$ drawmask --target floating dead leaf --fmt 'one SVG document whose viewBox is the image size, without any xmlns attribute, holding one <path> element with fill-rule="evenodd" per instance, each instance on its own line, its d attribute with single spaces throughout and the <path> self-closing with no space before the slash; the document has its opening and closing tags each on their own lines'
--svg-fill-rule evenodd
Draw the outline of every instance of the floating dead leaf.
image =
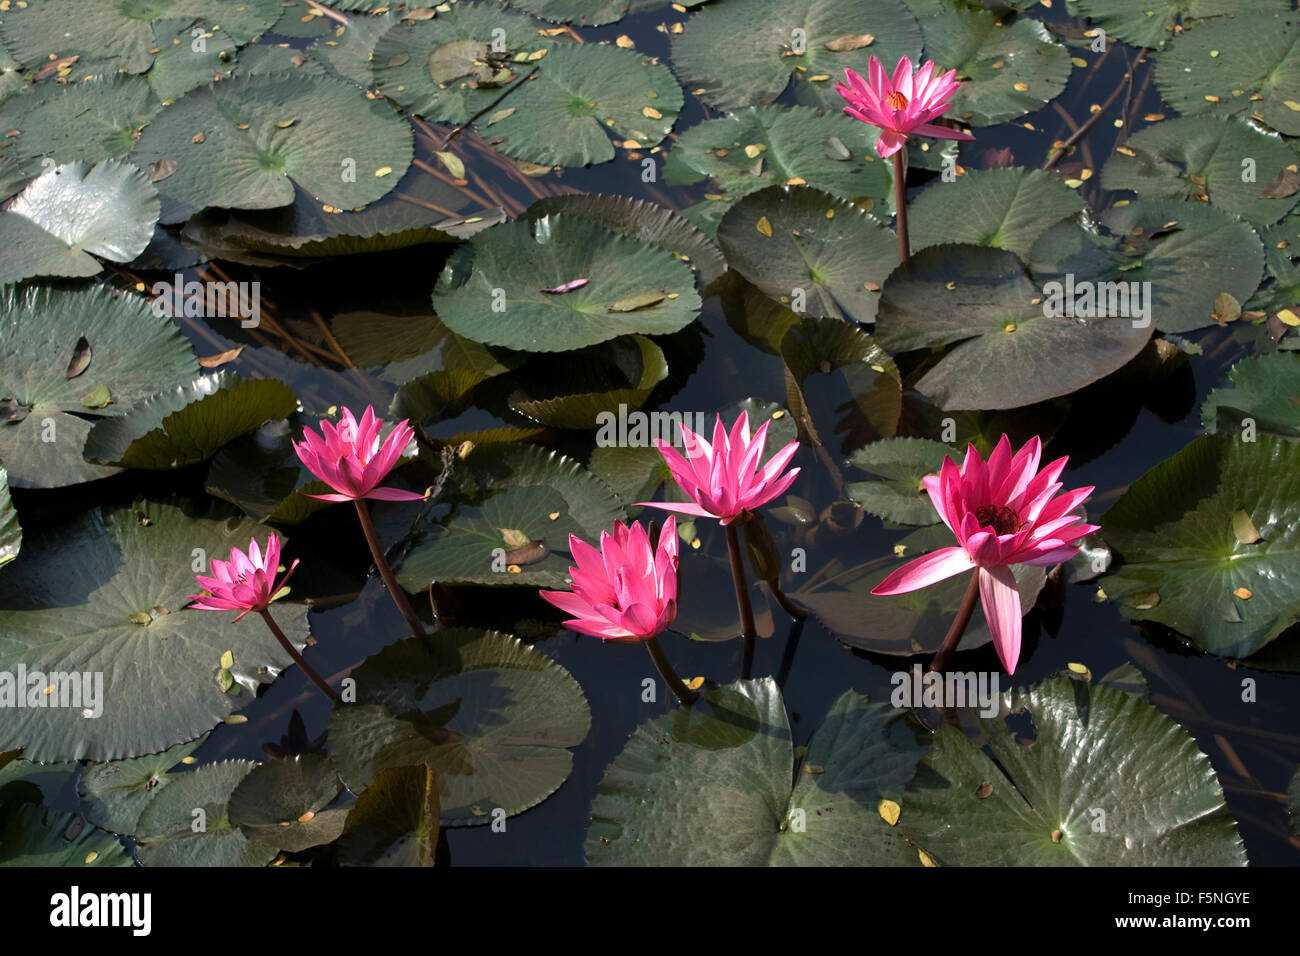
<svg viewBox="0 0 1300 956">
<path fill-rule="evenodd" d="M 1067 669 L 1073 674 L 1091 680 L 1091 671 L 1087 666 L 1079 662 L 1067 662 Z"/>
<path fill-rule="evenodd" d="M 214 355 L 199 357 L 198 362 L 202 368 L 215 368 L 235 360 L 243 350 L 243 346 L 238 346 L 234 348 Z"/>
<path fill-rule="evenodd" d="M 1290 169 L 1282 168 L 1278 173 L 1269 183 L 1260 194 L 1261 198 L 1285 198 L 1293 195 L 1300 190 L 1300 175 Z"/>
<path fill-rule="evenodd" d="M 1281 309 L 1276 315 L 1277 319 L 1287 326 L 1294 327 L 1300 326 L 1300 316 L 1290 309 Z"/>
<path fill-rule="evenodd" d="M 934 860 L 925 850 L 918 848 L 918 856 L 923 866 L 929 868 L 937 868 L 938 864 Z"/>
<path fill-rule="evenodd" d="M 552 171 L 552 167 L 545 165 L 522 161 L 516 161 L 516 165 L 522 174 L 529 177 L 536 177 L 548 174 Z"/>
<path fill-rule="evenodd" d="M 494 125 L 495 123 L 508 117 L 516 112 L 517 107 L 509 107 L 495 112 L 489 116 L 486 126 Z"/>
<path fill-rule="evenodd" d="M 590 281 L 589 278 L 576 278 L 555 287 L 546 289 L 538 290 L 543 293 L 556 295 L 568 293 L 584 286 Z"/>
<path fill-rule="evenodd" d="M 1013 88 L 1017 91 L 1024 92 L 1028 91 L 1028 85 L 1023 82 L 1017 82 L 1013 84 Z"/>
<path fill-rule="evenodd" d="M 498 528 L 507 549 L 517 549 L 529 543 L 530 539 L 528 535 L 524 532 L 516 529 L 504 528 Z"/>
<path fill-rule="evenodd" d="M 698 676 L 685 682 L 685 686 L 690 690 L 697 690 L 702 687 L 705 681 L 705 677 L 701 676 Z"/>
<path fill-rule="evenodd" d="M 785 181 L 785 185 L 806 185 L 806 180 L 801 177 L 792 177 Z"/>
<path fill-rule="evenodd" d="M 652 291 L 632 295 L 624 298 L 609 306 L 607 311 L 611 313 L 623 313 L 636 311 L 654 306 L 668 297 L 664 291 Z"/>
<path fill-rule="evenodd" d="M 456 179 L 464 179 L 466 176 L 466 168 L 461 158 L 454 153 L 447 151 L 435 151 L 434 154 L 441 162 L 450 174 Z"/>
<path fill-rule="evenodd" d="M 660 111 L 652 107 L 647 106 L 642 109 L 642 114 L 647 117 L 653 119 L 661 119 L 663 115 Z"/>
<path fill-rule="evenodd" d="M 72 55 L 64 58 L 49 61 L 29 74 L 32 80 L 38 82 L 52 75 L 70 67 L 80 59 L 79 55 Z"/>
<path fill-rule="evenodd" d="M 1134 608 L 1141 610 L 1148 610 L 1157 606 L 1160 601 L 1160 596 L 1158 592 L 1152 591 L 1137 594 L 1133 596 L 1132 601 Z"/>
<path fill-rule="evenodd" d="M 191 142 L 195 144 L 203 144 L 206 140 L 206 133 L 200 132 L 191 137 Z"/>
<path fill-rule="evenodd" d="M 110 391 L 106 385 L 100 385 L 80 399 L 81 404 L 88 408 L 102 408 L 112 403 Z"/>
<path fill-rule="evenodd" d="M 136 612 L 129 615 L 128 619 L 133 623 L 142 626 L 150 624 L 152 620 L 152 616 L 147 612 Z"/>
<path fill-rule="evenodd" d="M 297 818 L 297 822 L 302 823 L 309 823 L 316 815 L 314 811 L 308 811 Z"/>
<path fill-rule="evenodd" d="M 505 559 L 510 568 L 516 568 L 510 573 L 519 573 L 518 568 L 539 562 L 549 555 L 549 549 L 542 538 L 524 542 L 526 543 L 506 552 Z"/>
<path fill-rule="evenodd" d="M 765 216 L 759 218 L 756 224 L 756 230 L 764 236 L 769 238 L 773 236 L 773 230 L 770 222 Z"/>
<path fill-rule="evenodd" d="M 177 162 L 164 156 L 151 166 L 148 174 L 149 182 L 154 183 L 161 182 L 174 174 L 178 167 Z"/>
<path fill-rule="evenodd" d="M 825 767 L 821 765 L 811 764 L 804 764 L 804 771 L 810 774 L 818 775 L 825 773 Z"/>
<path fill-rule="evenodd" d="M 901 807 L 897 802 L 887 799 L 881 799 L 878 805 L 878 811 L 880 815 L 891 827 L 897 824 L 901 815 Z"/>
<path fill-rule="evenodd" d="M 1232 591 L 1233 595 L 1243 600 L 1250 600 L 1253 596 L 1253 592 L 1249 589 L 1243 586 L 1237 588 Z"/>
<path fill-rule="evenodd" d="M 827 139 L 828 150 L 825 157 L 832 160 L 843 161 L 851 159 L 851 152 L 838 137 L 832 136 Z"/>
<path fill-rule="evenodd" d="M 74 348 L 73 352 L 65 373 L 65 378 L 72 379 L 82 374 L 90 364 L 92 357 L 92 349 L 85 336 L 80 336 Z"/>
<path fill-rule="evenodd" d="M 220 667 L 228 670 L 233 668 L 234 664 L 234 658 L 232 650 L 227 650 L 220 656 Z"/>
<path fill-rule="evenodd" d="M 744 147 L 744 152 L 747 158 L 754 159 L 767 149 L 765 144 L 758 143 L 756 144 L 749 144 Z"/>
<path fill-rule="evenodd" d="M 867 33 L 859 34 L 844 34 L 826 43 L 824 48 L 833 52 L 847 52 L 863 48 L 870 45 L 875 39 L 874 35 Z"/>
<path fill-rule="evenodd" d="M 1293 111 L 1300 111 L 1300 103 L 1292 100 L 1285 100 L 1284 105 L 1289 109 Z"/>
<path fill-rule="evenodd" d="M 635 45 L 631 38 L 628 35 L 624 34 L 617 37 L 615 42 L 618 47 L 626 49 L 632 49 Z"/>
<path fill-rule="evenodd" d="M 1212 317 L 1220 324 L 1224 324 L 1235 321 L 1241 316 L 1241 306 L 1237 299 L 1227 292 L 1220 292 L 1214 297 Z"/>
<path fill-rule="evenodd" d="M 975 796 L 980 800 L 987 799 L 993 793 L 994 787 L 992 782 L 986 780 L 981 782 L 975 791 Z"/>
<path fill-rule="evenodd" d="M 286 129 L 295 125 L 298 119 L 289 119 L 276 122 L 275 126 L 279 129 Z"/>
<path fill-rule="evenodd" d="M 402 21 L 420 21 L 435 18 L 436 12 L 432 7 L 419 7 L 408 11 L 402 16 Z"/>
<path fill-rule="evenodd" d="M 1059 844 L 1063 836 L 1063 832 L 1059 829 L 1054 829 L 1051 834 L 1051 839 L 1054 844 Z"/>
<path fill-rule="evenodd" d="M 1232 518 L 1233 534 L 1241 544 L 1253 544 L 1261 540 L 1262 536 L 1259 532 L 1245 509 L 1239 508 L 1234 511 Z"/>
</svg>

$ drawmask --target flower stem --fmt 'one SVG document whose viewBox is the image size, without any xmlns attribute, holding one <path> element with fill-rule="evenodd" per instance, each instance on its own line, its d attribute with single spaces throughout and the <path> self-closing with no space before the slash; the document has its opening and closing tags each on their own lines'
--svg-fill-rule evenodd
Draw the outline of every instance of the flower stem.
<svg viewBox="0 0 1300 956">
<path fill-rule="evenodd" d="M 355 499 L 355 503 L 362 527 L 375 564 L 389 593 L 414 635 L 425 636 L 426 632 L 421 621 L 408 600 L 404 591 L 397 582 L 387 561 L 372 519 L 364 499 Z"/>
<path fill-rule="evenodd" d="M 972 573 L 964 596 L 947 634 L 939 650 L 931 662 L 928 669 L 941 674 L 946 667 L 972 617 L 979 594 L 979 580 L 980 568 L 975 568 Z"/>
<path fill-rule="evenodd" d="M 893 162 L 896 214 L 896 230 L 898 241 L 900 263 L 906 263 L 910 257 L 910 246 L 908 234 L 906 199 L 905 163 L 906 145 L 893 154 Z"/>
<path fill-rule="evenodd" d="M 306 661 L 294 647 L 275 621 L 268 608 L 264 608 L 259 612 L 269 628 L 280 644 L 306 676 L 328 697 L 337 704 L 339 700 L 339 695 Z"/>
<path fill-rule="evenodd" d="M 756 636 L 756 631 L 752 608 L 745 580 L 744 568 L 735 521 L 725 526 L 726 537 L 734 589 L 740 618 L 742 633 L 747 644 L 747 654 L 752 660 L 753 646 Z"/>
<path fill-rule="evenodd" d="M 692 706 L 698 698 L 698 694 L 685 686 L 671 665 L 659 644 L 656 637 L 650 637 L 643 642 L 663 680 L 677 697 L 683 706 Z"/>
</svg>

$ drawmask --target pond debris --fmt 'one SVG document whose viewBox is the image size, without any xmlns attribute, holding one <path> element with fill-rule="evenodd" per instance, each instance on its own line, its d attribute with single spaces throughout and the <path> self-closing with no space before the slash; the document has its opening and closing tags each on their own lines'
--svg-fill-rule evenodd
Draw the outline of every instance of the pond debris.
<svg viewBox="0 0 1300 956">
<path fill-rule="evenodd" d="M 991 781 L 983 780 L 978 786 L 974 792 L 975 796 L 981 800 L 987 799 L 993 792 L 994 787 Z"/>
<path fill-rule="evenodd" d="M 1248 512 L 1242 508 L 1237 508 L 1232 515 L 1232 526 L 1234 535 L 1239 543 L 1246 545 L 1254 544 L 1262 540 L 1262 536 L 1254 524 Z"/>
<path fill-rule="evenodd" d="M 82 334 L 73 349 L 72 356 L 65 372 L 65 378 L 70 379 L 80 376 L 89 367 L 92 357 L 92 349 L 86 337 Z"/>
<path fill-rule="evenodd" d="M 668 298 L 668 294 L 661 290 L 634 294 L 619 300 L 607 308 L 608 313 L 624 313 L 636 311 L 654 306 Z"/>
<path fill-rule="evenodd" d="M 538 291 L 547 294 L 556 295 L 568 293 L 585 286 L 590 280 L 584 277 L 574 279 L 551 288 L 546 288 Z"/>
<path fill-rule="evenodd" d="M 771 222 L 764 216 L 759 218 L 756 224 L 756 230 L 762 235 L 768 238 L 773 237 L 773 232 Z"/>
<path fill-rule="evenodd" d="M 887 799 L 880 799 L 878 806 L 878 811 L 880 815 L 891 827 L 897 824 L 901 816 L 901 807 L 897 802 Z"/>
</svg>

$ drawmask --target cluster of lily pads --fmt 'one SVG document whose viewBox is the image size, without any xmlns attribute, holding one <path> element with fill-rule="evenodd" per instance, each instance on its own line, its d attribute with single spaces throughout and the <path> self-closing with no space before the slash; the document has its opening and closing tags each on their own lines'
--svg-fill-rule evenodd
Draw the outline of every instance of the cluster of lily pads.
<svg viewBox="0 0 1300 956">
<path fill-rule="evenodd" d="M 1161 626 L 1210 656 L 1286 672 L 1300 670 L 1300 263 L 1300 153 L 1300 20 L 1284 0 L 1215 5 L 1193 20 L 1176 1 L 1065 0 L 1076 20 L 1042 22 L 1023 0 L 524 0 L 403 4 L 363 0 L 163 0 L 145 5 L 87 0 L 0 3 L 0 673 L 102 673 L 108 694 L 103 715 L 0 694 L 0 865 L 260 865 L 327 858 L 345 865 L 434 863 L 440 828 L 485 826 L 535 807 L 564 785 L 592 722 L 584 691 L 568 672 L 524 639 L 416 613 L 411 598 L 477 587 L 578 591 L 577 544 L 617 533 L 652 498 L 685 514 L 645 539 L 699 593 L 730 588 L 740 559 L 715 554 L 697 497 L 653 442 L 599 439 L 610 420 L 663 406 L 701 363 L 703 303 L 715 297 L 757 371 L 745 399 L 715 410 L 727 431 L 767 429 L 751 470 L 798 442 L 803 477 L 762 500 L 772 525 L 754 533 L 751 623 L 710 601 L 684 601 L 652 628 L 713 642 L 775 633 L 768 597 L 853 647 L 899 661 L 939 651 L 967 588 L 962 577 L 887 596 L 903 565 L 951 548 L 957 528 L 923 491 L 953 458 L 1046 442 L 1088 394 L 1160 386 L 1203 358 L 1188 334 L 1221 325 L 1249 351 L 1200 408 L 1204 435 L 1133 483 L 1105 513 L 1061 571 L 1136 622 Z M 1095 680 L 1081 669 L 1001 694 L 998 715 L 932 732 L 890 704 L 844 692 L 807 745 L 796 748 L 779 683 L 771 677 L 708 684 L 636 730 L 594 793 L 585 853 L 592 864 L 1242 864 L 1246 859 L 1212 767 L 1189 734 L 1148 702 L 1131 666 Z M 844 113 L 837 81 L 907 57 L 957 71 L 947 128 L 968 137 L 1044 107 L 1116 40 L 1142 48 L 1175 119 L 1149 115 L 1097 171 L 1057 143 L 1043 167 L 974 168 L 978 142 L 911 140 L 907 161 L 938 175 L 902 205 L 872 126 Z M 291 530 L 343 498 L 356 501 L 374 563 L 408 628 L 344 677 L 310 671 L 313 609 L 281 591 L 279 549 L 293 554 Z M 376 291 L 328 317 L 266 311 L 249 334 L 293 343 L 293 359 L 233 344 L 239 281 L 364 255 L 424 252 L 432 264 L 419 310 Z M 301 738 L 270 759 L 191 764 L 209 734 L 295 665 L 336 698 L 324 744 Z M 127 474 L 199 469 L 204 494 L 85 509 L 24 540 L 24 498 Z M 1121 316 L 1069 320 L 1045 314 L 1043 288 L 1070 283 L 1150 282 L 1150 325 Z M 695 190 L 689 207 L 569 189 L 564 168 L 617 162 L 629 178 Z M 794 573 L 785 555 L 850 543 L 868 515 L 903 533 L 891 553 L 832 557 L 814 574 Z M 352 417 L 354 379 L 335 373 L 323 395 L 302 370 L 324 359 L 383 392 L 392 429 Z M 670 45 L 670 65 L 607 26 L 650 10 Z M 1047 566 L 1001 564 L 999 583 L 1028 612 L 1045 584 Z M 814 421 L 807 395 L 830 378 L 850 396 L 839 422 Z M 328 443 L 366 435 L 351 473 Z M 999 638 L 976 614 L 960 650 Z M 1089 207 L 1086 183 L 1135 196 Z M 911 257 L 899 264 L 897 213 L 909 222 Z M 1017 735 L 1005 718 L 1027 711 L 1037 737 Z M 490 412 L 494 428 L 461 428 L 468 410 Z M 56 805 L 74 775 L 79 809 Z"/>
</svg>

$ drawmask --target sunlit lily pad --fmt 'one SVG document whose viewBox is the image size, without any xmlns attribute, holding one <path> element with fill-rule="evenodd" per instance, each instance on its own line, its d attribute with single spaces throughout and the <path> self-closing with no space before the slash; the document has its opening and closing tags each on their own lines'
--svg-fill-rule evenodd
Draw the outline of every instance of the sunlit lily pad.
<svg viewBox="0 0 1300 956">
<path fill-rule="evenodd" d="M 915 384 L 916 389 L 944 409 L 995 409 L 1019 407 L 1070 393 L 1115 371 L 1139 353 L 1152 334 L 1149 321 L 1144 328 L 1125 316 L 1084 319 L 1045 315 L 1045 294 L 1014 254 L 1001 250 L 959 245 L 941 245 L 922 250 L 892 274 L 884 288 L 875 333 L 882 346 L 892 353 L 952 346 Z"/>
<path fill-rule="evenodd" d="M 0 283 L 16 282 L 34 276 L 86 277 L 98 273 L 102 267 L 96 256 L 118 262 L 130 262 L 144 250 L 152 237 L 159 213 L 158 192 L 143 173 L 128 164 L 107 159 L 93 167 L 78 161 L 50 169 L 30 183 L 0 215 L 0 244 L 8 251 L 0 261 Z"/>
<path fill-rule="evenodd" d="M 593 542 L 625 516 L 620 501 L 609 487 L 577 463 L 557 453 L 530 446 L 501 445 L 477 448 L 455 471 L 430 529 L 414 546 L 398 573 L 398 580 L 407 591 L 423 592 L 431 582 L 560 588 L 568 587 L 568 534 Z M 526 562 L 507 557 L 525 546 L 517 542 L 544 542 L 545 556 Z"/>
<path fill-rule="evenodd" d="M 1163 201 L 1141 201 L 1108 210 L 1101 219 L 1108 235 L 1067 222 L 1050 229 L 1036 243 L 1027 261 L 1039 283 L 1062 282 L 1071 273 L 1081 296 L 1084 282 L 1094 286 L 1094 299 L 1101 294 L 1099 283 L 1119 282 L 1139 291 L 1155 327 L 1164 332 L 1185 332 L 1215 324 L 1214 299 L 1225 291 L 1239 302 L 1246 302 L 1259 284 L 1263 265 L 1263 255 L 1258 236 L 1249 225 L 1218 209 L 1199 203 Z M 1151 284 L 1149 298 L 1145 292 L 1147 281 Z"/>
<path fill-rule="evenodd" d="M 131 406 L 163 388 L 191 381 L 200 371 L 190 345 L 170 319 L 156 315 L 144 299 L 115 294 L 100 286 L 81 290 L 30 287 L 0 290 L 0 353 L 7 357 L 0 365 L 0 401 L 13 400 L 8 421 L 0 425 L 0 453 L 13 487 L 57 487 L 103 477 L 118 469 L 87 463 L 81 453 L 94 420 L 124 414 Z M 71 355 L 83 336 L 93 352 L 85 372 L 70 379 L 66 374 Z M 91 408 L 82 400 L 99 388 L 107 388 L 110 404 Z"/>
<path fill-rule="evenodd" d="M 280 381 L 265 379 L 247 380 L 230 371 L 197 377 L 192 383 L 150 397 L 119 417 L 104 419 L 93 427 L 85 442 L 84 455 L 88 461 L 124 467 L 157 470 L 173 469 L 207 460 L 227 443 L 258 428 L 268 420 L 285 418 L 294 412 L 298 405 L 292 391 Z"/>
<path fill-rule="evenodd" d="M 1234 434 L 1240 437 L 1246 434 L 1246 429 L 1293 439 L 1300 438 L 1300 357 L 1287 352 L 1276 352 L 1271 354 L 1246 358 L 1234 365 L 1229 371 L 1226 384 L 1211 391 L 1200 409 L 1202 424 L 1207 431 Z"/>
<path fill-rule="evenodd" d="M 915 17 L 902 0 L 752 0 L 746 3 L 724 3 L 707 6 L 688 21 L 682 34 L 672 36 L 675 68 L 688 89 L 703 89 L 699 96 L 713 107 L 727 111 L 772 103 L 792 83 L 797 101 L 838 112 L 844 104 L 834 88 L 847 66 L 865 77 L 872 54 L 892 68 L 901 56 L 919 57 L 922 44 L 921 31 Z M 855 49 L 836 52 L 826 47 L 845 35 L 872 34 L 872 43 Z"/>
<path fill-rule="evenodd" d="M 228 819 L 227 806 L 235 789 L 258 764 L 245 760 L 232 760 L 201 766 L 190 772 L 180 773 L 142 812 L 137 829 L 137 853 L 143 865 L 163 867 L 194 866 L 263 866 L 276 856 L 276 848 L 250 840 Z"/>
<path fill-rule="evenodd" d="M 516 638 L 494 632 L 458 629 L 401 641 L 368 658 L 352 673 L 357 682 L 357 702 L 336 704 L 328 733 L 333 757 L 346 784 L 356 793 L 369 785 L 384 768 L 427 764 L 446 781 L 441 798 L 441 819 L 444 827 L 491 824 L 498 808 L 510 817 L 539 803 L 560 787 L 572 769 L 571 749 L 584 740 L 590 728 L 591 714 L 581 688 L 562 667 Z"/>
<path fill-rule="evenodd" d="M 878 132 L 841 112 L 822 113 L 809 107 L 756 106 L 695 125 L 681 135 L 670 153 L 670 163 L 680 163 L 697 176 L 710 176 L 722 191 L 737 197 L 769 186 L 798 180 L 846 200 L 870 200 L 863 205 L 874 206 L 878 215 L 888 216 L 888 207 L 892 202 L 892 175 L 889 164 L 879 159 L 874 148 Z"/>
<path fill-rule="evenodd" d="M 955 69 L 961 84 L 952 97 L 953 106 L 943 116 L 980 126 L 994 125 L 1041 108 L 1064 90 L 1071 72 L 1070 54 L 1038 20 L 1021 16 L 1003 23 L 986 10 L 949 9 L 921 20 L 926 58 L 935 60 L 944 70 Z"/>
<path fill-rule="evenodd" d="M 958 450 L 944 443 L 922 438 L 895 438 L 874 442 L 856 451 L 849 459 L 853 465 L 876 476 L 873 480 L 850 483 L 847 487 L 849 497 L 871 513 L 892 522 L 911 525 L 930 525 L 941 520 L 920 481 L 925 475 L 937 475 L 945 457 L 961 460 Z"/>
<path fill-rule="evenodd" d="M 1275 198 L 1262 198 L 1263 189 L 1280 171 L 1300 161 L 1300 156 L 1277 136 L 1264 133 L 1238 117 L 1211 118 L 1199 117 L 1163 121 L 1138 132 L 1125 144 L 1135 155 L 1115 152 L 1107 162 L 1102 175 L 1103 189 L 1130 189 L 1144 199 L 1200 200 L 1207 196 L 1209 203 L 1258 227 L 1269 225 L 1287 214 L 1300 198 L 1300 194 Z M 1251 160 L 1255 175 L 1243 181 L 1243 157 Z"/>
<path fill-rule="evenodd" d="M 992 758 L 956 726 L 944 726 L 903 797 L 898 828 L 924 848 L 938 865 L 1005 866 L 1242 866 L 1246 861 L 1241 842 L 1210 761 L 1187 732 L 1140 698 L 1106 686 L 1058 677 L 1002 694 L 1000 715 L 978 720 Z M 1033 723 L 1028 740 L 1020 722 L 1009 727 L 1008 715 L 1026 712 Z"/>
<path fill-rule="evenodd" d="M 511 92 L 501 110 L 477 121 L 479 131 L 506 155 L 542 165 L 585 166 L 612 160 L 616 154 L 611 138 L 629 148 L 649 148 L 661 142 L 670 131 L 683 104 L 683 93 L 668 68 L 637 52 L 612 46 L 589 45 L 556 47 L 546 57 L 536 75 Z"/>
<path fill-rule="evenodd" d="M 1276 4 L 1272 9 L 1245 10 L 1231 17 L 1212 19 L 1180 32 L 1158 58 L 1154 82 L 1166 102 L 1185 116 L 1209 113 L 1258 115 L 1267 125 L 1289 136 L 1300 135 L 1300 113 L 1286 104 L 1300 102 L 1300 61 L 1294 50 L 1300 31 L 1300 22 L 1278 13 Z"/>
<path fill-rule="evenodd" d="M 1071 0 L 1072 6 L 1095 25 L 1105 30 L 1108 35 L 1135 46 L 1161 48 L 1174 34 L 1175 24 L 1192 20 L 1191 29 L 1197 29 L 1193 21 L 1254 12 L 1290 12 L 1289 0 L 1148 0 L 1136 3 L 1131 0 Z M 1213 21 L 1205 25 L 1212 31 L 1222 27 L 1225 21 Z"/>
<path fill-rule="evenodd" d="M 600 342 L 627 333 L 660 334 L 677 331 L 692 321 L 701 305 L 690 266 L 663 250 L 619 236 L 587 220 L 558 214 L 533 220 L 519 219 L 479 233 L 449 260 L 435 288 L 433 300 L 438 315 L 451 330 L 474 341 L 528 351 L 562 351 Z M 632 296 L 663 292 L 664 298 L 639 309 L 614 310 Z M 557 288 L 581 277 L 591 281 L 571 292 L 556 295 L 542 291 Z"/>
<path fill-rule="evenodd" d="M 1227 657 L 1247 657 L 1300 621 L 1300 444 L 1266 435 L 1244 442 L 1237 433 L 1202 437 L 1137 480 L 1100 520 L 1106 540 L 1118 560 L 1118 570 L 1102 580 L 1105 591 L 1130 619 L 1159 622 L 1183 634 L 1202 650 Z M 1234 527 L 1234 515 L 1241 510 L 1261 537 L 1245 544 Z"/>
<path fill-rule="evenodd" d="M 68 674 L 33 693 L 45 705 L 6 708 L 6 719 L 0 726 L 0 748 L 24 745 L 26 757 L 43 761 L 63 759 L 113 760 L 157 751 L 195 737 L 252 700 L 254 690 L 291 664 L 287 654 L 256 615 L 234 624 L 230 614 L 185 609 L 196 590 L 195 571 L 205 571 L 211 558 L 225 558 L 232 546 L 247 550 L 250 537 L 262 533 L 255 523 L 216 509 L 188 513 L 178 504 L 143 502 L 87 512 L 31 541 L 0 577 L 0 670 Z M 302 648 L 308 638 L 307 611 L 304 606 L 277 603 L 273 615 L 295 645 Z M 231 650 L 240 693 L 224 693 L 215 680 L 221 653 Z M 91 674 L 91 680 L 72 681 L 72 674 Z"/>
<path fill-rule="evenodd" d="M 967 243 L 1005 249 L 1023 258 L 1028 255 L 1035 241 L 1049 228 L 1064 220 L 1078 216 L 1086 206 L 1081 197 L 1058 179 L 1040 170 L 1016 167 L 1000 169 L 970 170 L 953 182 L 936 182 L 913 199 L 908 207 L 911 252 L 942 243 Z"/>
<path fill-rule="evenodd" d="M 351 84 L 328 76 L 274 75 L 239 77 L 191 92 L 160 112 L 143 132 L 131 160 L 146 170 L 164 158 L 176 162 L 175 172 L 156 183 L 164 199 L 163 222 L 174 223 L 207 206 L 244 209 L 268 209 L 293 203 L 295 184 L 331 207 L 352 210 L 387 195 L 406 170 L 413 155 L 413 132 L 383 99 L 371 99 Z"/>
<path fill-rule="evenodd" d="M 208 738 L 204 735 L 198 739 L 177 745 L 162 752 L 129 759 L 88 765 L 77 780 L 82 812 L 91 823 L 115 833 L 134 834 L 137 823 L 146 805 L 166 787 L 182 777 L 167 773 L 188 757 Z"/>
<path fill-rule="evenodd" d="M 875 316 L 880 294 L 867 286 L 879 286 L 899 261 L 895 234 L 881 226 L 858 207 L 813 188 L 776 186 L 745 196 L 727 212 L 718 229 L 718 241 L 731 267 L 760 289 L 800 314 L 871 322 Z"/>
<path fill-rule="evenodd" d="M 880 800 L 901 790 L 912 775 L 922 748 L 905 712 L 849 691 L 838 698 L 809 744 L 792 787 L 795 756 L 785 705 L 773 679 L 763 678 L 705 691 L 694 708 L 679 708 L 638 727 L 602 779 L 592 806 L 585 853 L 591 865 L 636 866 L 862 866 L 919 865 L 917 853 L 876 811 Z"/>
</svg>

